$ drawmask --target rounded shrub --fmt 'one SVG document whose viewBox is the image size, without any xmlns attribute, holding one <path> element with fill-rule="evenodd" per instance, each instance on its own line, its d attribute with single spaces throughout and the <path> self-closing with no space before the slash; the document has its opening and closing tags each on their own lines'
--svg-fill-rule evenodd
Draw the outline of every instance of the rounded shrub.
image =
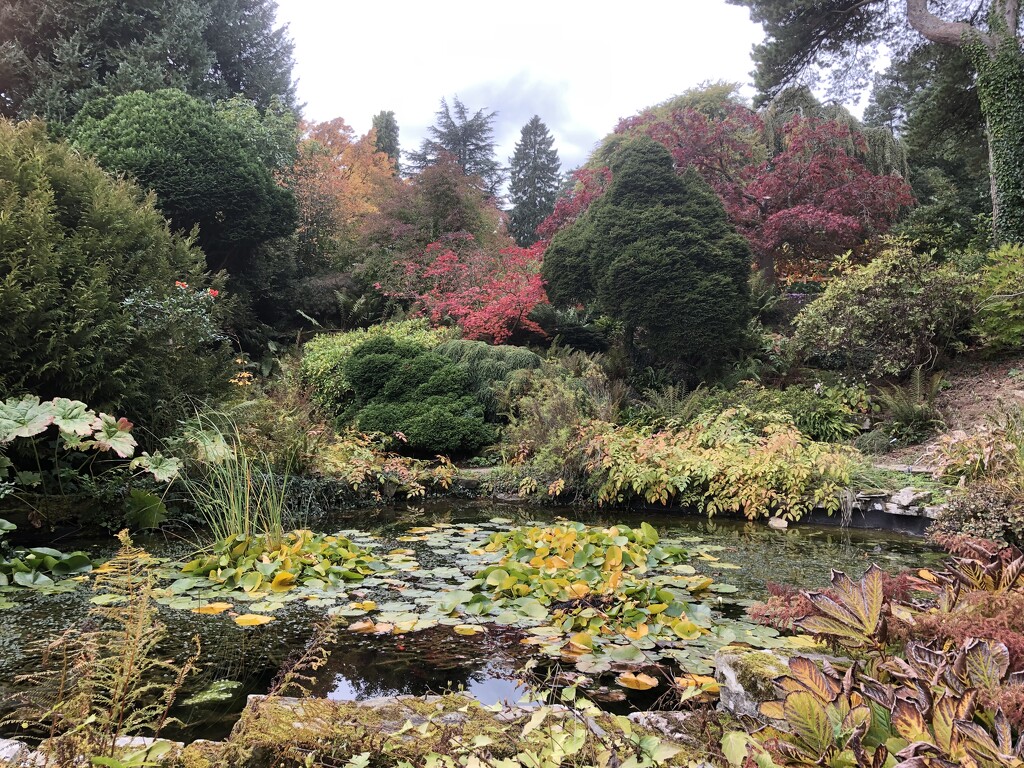
<svg viewBox="0 0 1024 768">
<path fill-rule="evenodd" d="M 415 343 L 397 341 L 386 336 L 379 336 L 363 342 L 353 350 L 343 365 L 343 372 L 351 395 L 341 418 L 352 420 L 363 432 L 379 432 L 397 437 L 412 453 L 425 454 L 465 455 L 473 453 L 495 439 L 495 432 L 485 422 L 483 408 L 476 398 L 468 369 Z"/>
<path fill-rule="evenodd" d="M 227 387 L 226 363 L 230 354 L 218 329 L 219 298 L 204 280 L 205 255 L 186 240 L 171 233 L 153 198 L 131 183 L 110 177 L 101 168 L 66 145 L 49 139 L 42 122 L 14 123 L 0 119 L 0 298 L 0 398 L 30 392 L 43 398 L 70 397 L 150 423 L 159 416 L 173 420 L 168 403 L 216 394 Z"/>
<path fill-rule="evenodd" d="M 831 282 L 823 294 L 800 312 L 794 321 L 796 346 L 805 357 L 825 368 L 860 370 L 874 376 L 903 376 L 916 367 L 933 363 L 938 357 L 959 349 L 970 321 L 974 296 L 973 280 L 948 266 L 937 264 L 930 255 L 916 253 L 907 242 L 895 241 L 873 261 Z"/>
<path fill-rule="evenodd" d="M 500 390 L 506 387 L 515 371 L 539 368 L 542 361 L 538 355 L 526 348 L 506 345 L 493 346 L 481 341 L 454 339 L 440 343 L 435 350 L 438 354 L 448 358 L 467 371 L 475 396 L 484 408 L 487 419 L 493 421 L 499 417 Z"/>
<path fill-rule="evenodd" d="M 329 414 L 337 414 L 351 394 L 351 388 L 345 372 L 345 363 L 355 349 L 368 340 L 386 338 L 408 342 L 425 349 L 433 349 L 444 340 L 451 338 L 453 331 L 449 329 L 433 329 L 424 318 L 383 324 L 341 333 L 319 334 L 304 345 L 301 366 L 303 379 L 310 388 L 314 402 Z"/>
</svg>

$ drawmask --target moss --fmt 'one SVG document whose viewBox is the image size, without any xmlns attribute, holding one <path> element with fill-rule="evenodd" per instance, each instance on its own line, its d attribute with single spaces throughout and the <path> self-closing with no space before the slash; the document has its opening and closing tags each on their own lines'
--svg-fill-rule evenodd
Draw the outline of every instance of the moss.
<svg viewBox="0 0 1024 768">
<path fill-rule="evenodd" d="M 776 656 L 768 652 L 762 651 L 755 651 L 733 657 L 732 665 L 736 673 L 738 682 L 755 700 L 762 701 L 774 699 L 776 695 L 774 680 L 779 677 L 788 673 L 788 669 L 785 663 Z"/>
</svg>

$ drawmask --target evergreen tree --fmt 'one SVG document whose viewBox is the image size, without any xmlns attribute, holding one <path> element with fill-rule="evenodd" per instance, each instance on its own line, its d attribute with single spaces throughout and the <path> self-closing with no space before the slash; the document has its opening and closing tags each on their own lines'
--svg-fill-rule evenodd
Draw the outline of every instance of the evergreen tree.
<svg viewBox="0 0 1024 768">
<path fill-rule="evenodd" d="M 399 128 L 394 111 L 381 111 L 372 118 L 372 127 L 376 134 L 376 151 L 386 153 L 394 164 L 397 172 L 399 168 L 400 151 L 399 140 Z"/>
<path fill-rule="evenodd" d="M 296 226 L 296 205 L 292 193 L 279 185 L 236 119 L 205 103 L 174 89 L 147 93 L 139 91 L 119 97 L 101 99 L 86 106 L 68 127 L 68 136 L 76 147 L 94 156 L 106 170 L 131 173 L 139 182 L 157 193 L 159 207 L 177 229 L 187 232 L 198 225 L 198 242 L 206 253 L 211 270 L 227 269 L 235 278 L 248 270 L 256 246 L 271 239 L 290 234 Z"/>
<path fill-rule="evenodd" d="M 554 140 L 545 125 L 536 114 L 521 130 L 521 139 L 516 145 L 510 164 L 509 200 L 513 205 L 509 219 L 509 230 L 518 245 L 525 247 L 536 241 L 536 228 L 553 212 L 561 183 L 559 155 L 553 146 Z"/>
<path fill-rule="evenodd" d="M 591 303 L 600 311 L 626 324 L 626 339 L 635 352 L 645 352 L 652 361 L 693 379 L 715 372 L 740 349 L 749 312 L 748 283 L 751 255 L 747 242 L 730 226 L 725 210 L 713 190 L 693 170 L 678 176 L 669 150 L 645 136 L 625 141 L 612 162 L 612 180 L 607 190 L 576 222 L 556 234 L 544 256 L 543 271 L 551 301 L 564 305 Z"/>
<path fill-rule="evenodd" d="M 413 169 L 420 171 L 437 164 L 444 155 L 452 157 L 466 176 L 480 178 L 482 189 L 495 198 L 504 179 L 504 171 L 495 157 L 495 142 L 493 136 L 493 121 L 498 112 L 485 113 L 482 108 L 470 115 L 466 106 L 456 97 L 451 108 L 443 97 L 437 116 L 436 124 L 428 129 L 429 137 L 423 140 L 419 151 L 409 153 L 408 157 Z"/>
<path fill-rule="evenodd" d="M 123 2 L 112 0 L 7 0 L 0 4 L 0 115 L 17 119 L 38 115 L 50 121 L 68 122 L 86 102 L 102 96 L 175 88 L 210 102 L 241 94 L 262 110 L 270 107 L 276 97 L 295 110 L 292 45 L 285 28 L 275 28 L 276 3 L 272 0 L 149 0 L 145 2 Z"/>
</svg>

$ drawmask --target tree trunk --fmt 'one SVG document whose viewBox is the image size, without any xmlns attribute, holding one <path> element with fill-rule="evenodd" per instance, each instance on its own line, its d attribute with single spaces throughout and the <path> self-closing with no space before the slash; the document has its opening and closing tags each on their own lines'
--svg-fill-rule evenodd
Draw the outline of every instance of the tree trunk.
<svg viewBox="0 0 1024 768">
<path fill-rule="evenodd" d="M 993 204 L 993 233 L 996 242 L 1024 242 L 1024 57 L 1017 34 L 1019 15 L 1019 0 L 995 0 L 989 13 L 987 34 L 965 22 L 948 22 L 928 11 L 928 0 L 906 0 L 907 16 L 910 26 L 932 42 L 963 47 L 969 52 L 978 74 L 978 90 L 982 113 L 986 120 L 990 159 L 990 173 Z"/>
<path fill-rule="evenodd" d="M 978 71 L 978 89 L 982 112 L 986 119 L 989 145 L 991 182 L 993 195 L 993 231 L 996 243 L 1007 242 L 1024 243 L 1024 59 L 1019 42 L 1015 36 L 1007 35 L 994 50 L 978 50 L 974 60 Z"/>
</svg>

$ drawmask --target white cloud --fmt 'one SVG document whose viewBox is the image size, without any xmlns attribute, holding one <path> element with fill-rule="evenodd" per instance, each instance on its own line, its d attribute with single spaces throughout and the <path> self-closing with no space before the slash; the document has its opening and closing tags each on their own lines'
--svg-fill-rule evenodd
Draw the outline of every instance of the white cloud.
<svg viewBox="0 0 1024 768">
<path fill-rule="evenodd" d="M 761 30 L 749 21 L 746 10 L 717 0 L 640 0 L 630 3 L 584 3 L 577 0 L 527 0 L 506 4 L 446 0 L 431 2 L 315 2 L 311 0 L 279 0 L 278 21 L 289 25 L 294 42 L 299 95 L 309 119 L 324 120 L 341 116 L 361 134 L 369 129 L 372 116 L 384 108 L 396 112 L 403 149 L 416 148 L 435 115 L 441 98 L 458 95 L 470 110 L 481 108 L 499 111 L 495 124 L 499 159 L 507 161 L 524 123 L 535 113 L 552 129 L 565 169 L 580 164 L 596 142 L 613 129 L 618 119 L 708 80 L 749 81 L 751 46 L 762 38 Z"/>
</svg>

